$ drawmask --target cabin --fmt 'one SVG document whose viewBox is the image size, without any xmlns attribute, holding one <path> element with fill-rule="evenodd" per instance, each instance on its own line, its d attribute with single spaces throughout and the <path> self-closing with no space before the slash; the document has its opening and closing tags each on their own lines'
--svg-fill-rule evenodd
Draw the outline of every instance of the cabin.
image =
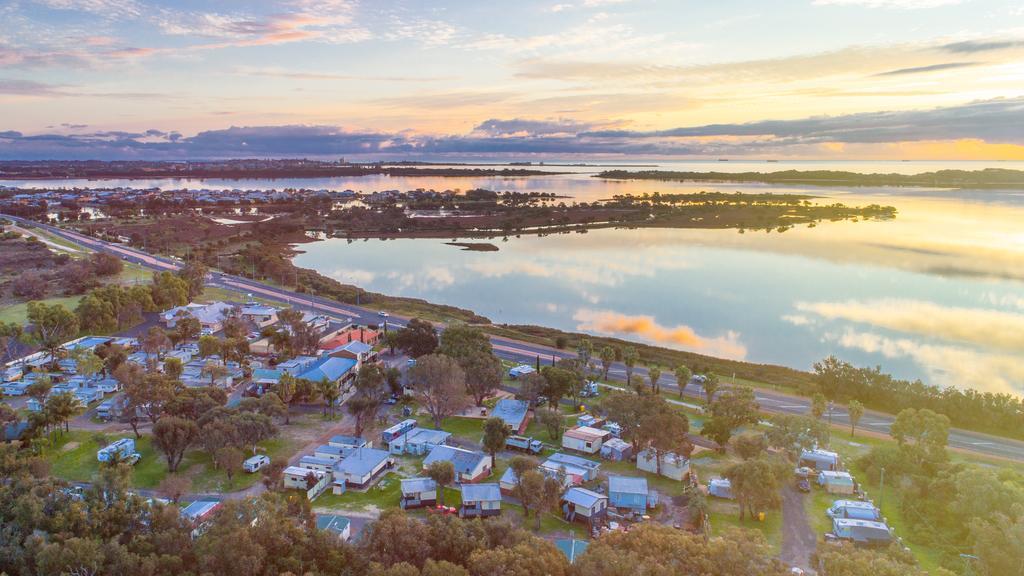
<svg viewBox="0 0 1024 576">
<path fill-rule="evenodd" d="M 428 429 L 416 427 L 409 431 L 405 434 L 391 441 L 388 446 L 391 453 L 396 454 L 422 455 L 427 454 L 436 447 L 447 444 L 451 436 L 448 432 L 441 430 Z"/>
<path fill-rule="evenodd" d="M 514 434 L 523 434 L 529 422 L 529 402 L 522 400 L 518 400 L 506 398 L 498 401 L 493 409 L 491 413 L 491 417 L 496 417 L 501 419 L 509 430 Z"/>
<path fill-rule="evenodd" d="M 181 510 L 180 514 L 189 524 L 192 527 L 191 534 L 192 539 L 197 539 L 209 529 L 213 517 L 222 507 L 222 503 L 218 501 L 200 500 L 192 502 L 187 506 Z"/>
<path fill-rule="evenodd" d="M 345 358 L 351 359 L 355 361 L 359 364 L 377 362 L 378 356 L 372 345 L 357 341 L 353 341 L 327 349 L 326 354 L 332 357 Z"/>
<path fill-rule="evenodd" d="M 498 484 L 494 483 L 482 483 L 462 485 L 462 503 L 459 509 L 459 516 L 464 518 L 497 516 L 501 513 L 501 504 L 502 496 Z"/>
<path fill-rule="evenodd" d="M 387 445 L 393 440 L 403 435 L 417 426 L 418 422 L 413 419 L 406 419 L 384 430 L 381 435 L 383 443 Z"/>
<path fill-rule="evenodd" d="M 351 536 L 351 523 L 349 519 L 339 515 L 325 514 L 316 514 L 317 529 L 336 535 L 341 541 L 348 541 Z"/>
<path fill-rule="evenodd" d="M 584 426 L 567 430 L 563 433 L 562 440 L 562 446 L 567 449 L 588 454 L 594 454 L 599 453 L 603 442 L 611 436 L 610 432 L 594 428 Z"/>
<path fill-rule="evenodd" d="M 355 379 L 356 373 L 356 361 L 348 358 L 325 357 L 319 360 L 306 370 L 299 375 L 298 378 L 316 383 L 326 380 L 333 383 L 344 383 Z"/>
<path fill-rule="evenodd" d="M 335 480 L 344 482 L 346 486 L 361 489 L 368 487 L 388 468 L 394 464 L 388 452 L 383 450 L 370 448 L 361 448 L 354 451 L 342 460 L 334 465 L 334 476 Z"/>
<path fill-rule="evenodd" d="M 446 445 L 434 447 L 424 461 L 423 468 L 428 468 L 430 464 L 436 461 L 451 461 L 455 470 L 455 481 L 459 483 L 472 483 L 480 481 L 490 475 L 492 467 L 491 457 L 486 454 Z"/>
<path fill-rule="evenodd" d="M 323 458 L 307 455 L 301 457 L 298 462 L 298 466 L 304 468 L 329 473 L 333 473 L 334 464 L 338 461 L 327 458 Z"/>
<path fill-rule="evenodd" d="M 835 539 L 852 542 L 855 546 L 868 547 L 886 547 L 890 545 L 894 538 L 890 529 L 884 522 L 839 518 L 834 518 L 832 534 Z"/>
<path fill-rule="evenodd" d="M 401 480 L 401 492 L 400 507 L 403 509 L 411 509 L 423 507 L 431 507 L 436 505 L 438 500 L 438 488 L 436 482 L 430 478 L 422 477 L 417 478 L 409 478 Z"/>
<path fill-rule="evenodd" d="M 840 458 L 838 453 L 815 448 L 815 449 L 802 451 L 797 466 L 810 468 L 816 471 L 835 471 L 840 470 Z"/>
<path fill-rule="evenodd" d="M 201 328 L 212 333 L 219 332 L 223 327 L 223 320 L 235 308 L 232 304 L 221 302 L 214 302 L 207 304 L 190 303 L 186 305 L 172 308 L 160 314 L 160 318 L 168 329 L 175 328 L 181 318 L 192 317 L 199 321 Z"/>
<path fill-rule="evenodd" d="M 330 460 L 334 462 L 340 461 L 347 456 L 353 451 L 351 448 L 344 448 L 336 446 L 331 446 L 329 443 L 324 445 L 321 445 L 314 449 L 314 457 L 321 459 Z"/>
<path fill-rule="evenodd" d="M 245 320 L 252 323 L 259 329 L 272 325 L 278 321 L 277 314 L 278 310 L 271 306 L 253 303 L 249 303 L 241 307 L 240 316 Z"/>
<path fill-rule="evenodd" d="M 632 456 L 632 445 L 616 437 L 612 437 L 602 443 L 600 454 L 602 458 L 614 461 L 620 461 L 629 460 Z"/>
<path fill-rule="evenodd" d="M 602 494 L 580 487 L 573 487 L 568 489 L 561 499 L 561 507 L 563 516 L 568 522 L 580 521 L 592 528 L 603 522 L 606 517 L 609 498 Z"/>
<path fill-rule="evenodd" d="M 826 511 L 826 515 L 832 518 L 841 518 L 874 521 L 882 521 L 882 516 L 881 511 L 869 502 L 854 500 L 836 500 Z"/>
<path fill-rule="evenodd" d="M 610 505 L 620 510 L 627 510 L 640 515 L 645 514 L 652 501 L 646 478 L 611 475 L 608 479 L 608 496 Z"/>
<path fill-rule="evenodd" d="M 736 498 L 732 492 L 730 479 L 722 478 L 716 478 L 709 481 L 708 490 L 709 495 L 719 498 L 732 500 Z"/>
<path fill-rule="evenodd" d="M 295 466 L 289 466 L 282 472 L 283 483 L 285 488 L 302 490 L 306 492 L 308 497 L 313 498 L 325 489 L 330 481 L 330 474 L 321 471 Z"/>
<path fill-rule="evenodd" d="M 658 474 L 660 460 L 660 475 L 669 478 L 679 481 L 681 481 L 690 473 L 690 464 L 689 459 L 671 452 L 667 453 L 662 453 L 655 456 L 655 451 L 651 449 L 646 449 L 637 455 L 636 465 L 637 469 L 651 473 Z"/>
<path fill-rule="evenodd" d="M 823 471 L 819 473 L 817 481 L 819 485 L 825 489 L 825 491 L 831 494 L 853 494 L 856 490 L 856 484 L 852 476 L 848 472 Z"/>
<path fill-rule="evenodd" d="M 571 485 L 580 484 L 596 480 L 601 466 L 599 462 L 564 453 L 554 453 L 540 465 L 541 470 L 555 474 L 564 472 L 568 479 L 572 480 Z"/>
<path fill-rule="evenodd" d="M 330 446 L 346 449 L 351 451 L 360 448 L 372 448 L 372 442 L 362 439 L 361 437 L 348 435 L 335 435 L 329 439 L 328 444 Z"/>
</svg>

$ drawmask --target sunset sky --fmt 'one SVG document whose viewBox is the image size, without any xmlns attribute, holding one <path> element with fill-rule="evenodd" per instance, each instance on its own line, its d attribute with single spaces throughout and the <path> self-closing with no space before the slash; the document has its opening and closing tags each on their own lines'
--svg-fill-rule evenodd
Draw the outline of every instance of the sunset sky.
<svg viewBox="0 0 1024 576">
<path fill-rule="evenodd" d="M 771 1 L 561 0 L 504 2 L 295 0 L 290 2 L 103 0 L 9 0 L 0 4 L 0 158 L 187 158 L 276 155 L 381 157 L 631 155 L 637 157 L 717 157 L 933 159 L 1024 159 L 1024 5 L 1018 0 L 775 0 Z"/>
</svg>

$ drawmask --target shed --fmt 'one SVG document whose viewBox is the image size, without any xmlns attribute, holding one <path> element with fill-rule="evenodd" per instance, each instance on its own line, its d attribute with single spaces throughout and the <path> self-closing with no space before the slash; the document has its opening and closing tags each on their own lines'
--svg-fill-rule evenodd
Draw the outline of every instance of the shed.
<svg viewBox="0 0 1024 576">
<path fill-rule="evenodd" d="M 529 421 L 529 403 L 524 400 L 518 400 L 506 398 L 498 401 L 492 411 L 490 416 L 500 418 L 513 433 L 522 434 L 525 430 Z"/>
<path fill-rule="evenodd" d="M 617 461 L 621 461 L 630 459 L 632 455 L 632 445 L 619 438 L 612 437 L 602 443 L 600 451 L 601 457 L 610 460 Z"/>
<path fill-rule="evenodd" d="M 421 455 L 429 453 L 434 447 L 447 444 L 451 436 L 447 431 L 422 428 L 416 427 L 409 431 L 405 434 L 391 441 L 388 446 L 389 450 L 392 454 L 402 454 Z"/>
<path fill-rule="evenodd" d="M 562 440 L 562 446 L 568 449 L 589 454 L 594 454 L 599 452 L 604 441 L 612 435 L 607 431 L 584 426 L 567 430 L 563 433 Z"/>
<path fill-rule="evenodd" d="M 553 454 L 546 460 L 541 465 L 542 470 L 547 470 L 553 473 L 557 473 L 563 471 L 569 477 L 573 479 L 572 484 L 578 484 L 591 481 L 596 480 L 601 466 L 599 462 L 573 455 L 558 452 Z"/>
<path fill-rule="evenodd" d="M 437 504 L 438 496 L 438 490 L 436 482 L 430 478 L 422 477 L 416 478 L 401 479 L 401 494 L 400 507 L 404 509 L 408 509 L 433 506 Z"/>
<path fill-rule="evenodd" d="M 351 521 L 347 518 L 339 515 L 321 514 L 316 515 L 317 528 L 324 531 L 335 534 L 343 541 L 348 541 L 350 537 Z"/>
<path fill-rule="evenodd" d="M 708 495 L 716 497 L 731 500 L 735 498 L 731 488 L 731 481 L 725 478 L 714 478 L 709 481 L 708 490 Z"/>
<path fill-rule="evenodd" d="M 638 477 L 632 477 L 612 475 L 608 477 L 608 495 L 610 505 L 620 509 L 627 509 L 639 514 L 646 513 L 650 495 L 646 478 Z"/>
<path fill-rule="evenodd" d="M 606 517 L 609 498 L 606 496 L 582 487 L 572 487 L 567 490 L 562 498 L 561 505 L 563 517 L 570 522 L 578 520 L 583 522 L 592 527 Z"/>
<path fill-rule="evenodd" d="M 486 517 L 500 514 L 502 497 L 499 485 L 495 483 L 482 483 L 480 484 L 467 484 L 462 486 L 462 503 L 459 509 L 459 517 Z"/>
<path fill-rule="evenodd" d="M 361 448 L 354 451 L 342 460 L 334 465 L 334 475 L 336 480 L 343 480 L 347 486 L 359 488 L 366 488 L 392 463 L 389 452 L 383 450 L 370 448 Z"/>
<path fill-rule="evenodd" d="M 492 465 L 490 456 L 486 454 L 446 445 L 442 445 L 433 448 L 423 463 L 424 470 L 432 463 L 436 461 L 451 461 L 454 467 L 456 481 L 462 483 L 470 483 L 478 481 L 490 475 Z"/>
<path fill-rule="evenodd" d="M 815 448 L 811 450 L 804 450 L 801 454 L 799 459 L 798 466 L 811 468 L 817 471 L 835 471 L 840 469 L 840 459 L 838 454 L 834 452 Z"/>
<path fill-rule="evenodd" d="M 818 484 L 824 488 L 828 493 L 835 494 L 854 494 L 856 487 L 853 477 L 848 472 L 823 471 L 818 474 Z"/>
<path fill-rule="evenodd" d="M 498 482 L 500 488 L 503 493 L 510 494 L 514 491 L 518 482 L 517 476 L 513 468 L 509 465 L 505 470 Z"/>
<path fill-rule="evenodd" d="M 684 479 L 689 473 L 690 469 L 690 463 L 688 459 L 673 453 L 662 453 L 655 456 L 655 451 L 649 448 L 637 454 L 636 466 L 640 470 L 657 474 L 660 460 L 660 475 L 669 478 L 680 481 Z"/>
</svg>

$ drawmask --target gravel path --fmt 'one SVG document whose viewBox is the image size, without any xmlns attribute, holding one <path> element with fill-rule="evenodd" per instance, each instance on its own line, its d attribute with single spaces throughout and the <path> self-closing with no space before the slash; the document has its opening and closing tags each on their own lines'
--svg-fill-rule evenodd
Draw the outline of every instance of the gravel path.
<svg viewBox="0 0 1024 576">
<path fill-rule="evenodd" d="M 810 556 L 816 550 L 817 542 L 817 536 L 809 525 L 806 510 L 804 506 L 805 495 L 790 485 L 786 485 L 782 490 L 783 504 L 783 538 L 780 559 L 790 565 L 801 568 L 811 573 Z"/>
</svg>

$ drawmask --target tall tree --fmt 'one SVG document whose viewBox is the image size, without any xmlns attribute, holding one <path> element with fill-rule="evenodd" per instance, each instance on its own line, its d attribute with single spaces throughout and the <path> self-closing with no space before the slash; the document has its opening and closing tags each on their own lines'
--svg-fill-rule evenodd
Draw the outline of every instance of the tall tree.
<svg viewBox="0 0 1024 576">
<path fill-rule="evenodd" d="M 385 378 L 380 367 L 374 364 L 363 364 L 358 372 L 352 396 L 345 403 L 346 410 L 355 418 L 355 428 L 357 436 L 361 436 L 367 425 L 373 421 L 386 399 Z"/>
<path fill-rule="evenodd" d="M 851 400 L 848 404 L 847 408 L 851 426 L 851 436 L 854 436 L 856 427 L 864 413 L 864 407 L 862 403 L 857 400 Z"/>
<path fill-rule="evenodd" d="M 162 359 L 163 353 L 171 347 L 171 342 L 165 331 L 158 326 L 152 326 L 147 331 L 141 340 L 141 347 L 144 352 L 151 355 L 155 355 L 158 360 Z"/>
<path fill-rule="evenodd" d="M 217 450 L 213 455 L 215 461 L 220 469 L 224 470 L 229 483 L 232 481 L 234 474 L 242 465 L 244 458 L 243 453 L 237 448 L 230 446 L 226 446 Z"/>
<path fill-rule="evenodd" d="M 23 330 L 22 326 L 14 322 L 4 322 L 0 321 L 0 363 L 4 364 L 13 360 L 17 352 L 19 342 L 23 334 Z"/>
<path fill-rule="evenodd" d="M 585 373 L 589 368 L 590 362 L 594 352 L 594 346 L 590 339 L 584 337 L 579 340 L 577 347 L 577 359 L 581 368 Z"/>
<path fill-rule="evenodd" d="M 199 356 L 203 358 L 219 355 L 222 349 L 222 345 L 220 341 L 217 337 L 210 335 L 206 335 L 199 338 L 198 343 L 198 348 Z"/>
<path fill-rule="evenodd" d="M 444 506 L 444 496 L 445 488 L 455 480 L 455 473 L 453 464 L 449 461 L 439 461 L 441 460 L 430 463 L 426 470 L 427 476 L 436 482 L 438 493 L 438 501 L 440 505 Z"/>
<path fill-rule="evenodd" d="M 688 456 L 690 449 L 688 438 L 689 428 L 689 421 L 686 415 L 672 408 L 659 396 L 653 396 L 646 399 L 643 416 L 638 428 L 638 439 L 642 446 L 649 450 L 656 463 L 656 473 L 660 475 L 663 460 L 671 453 L 679 457 L 684 457 Z"/>
<path fill-rule="evenodd" d="M 198 440 L 200 432 L 196 422 L 175 417 L 161 418 L 153 427 L 153 446 L 163 453 L 168 465 L 168 472 L 175 474 L 186 451 Z"/>
<path fill-rule="evenodd" d="M 224 364 L 212 361 L 207 361 L 203 366 L 201 370 L 201 374 L 208 376 L 210 379 L 210 386 L 215 386 L 217 381 L 218 380 L 228 375 L 228 369 Z"/>
<path fill-rule="evenodd" d="M 170 337 L 176 344 L 198 339 L 201 335 L 202 327 L 198 319 L 191 316 L 185 316 L 176 321 L 174 330 L 171 332 Z"/>
<path fill-rule="evenodd" d="M 814 418 L 821 419 L 825 412 L 827 407 L 827 400 L 823 394 L 819 393 L 815 393 L 812 397 L 811 412 Z"/>
<path fill-rule="evenodd" d="M 442 331 L 437 348 L 437 352 L 455 359 L 461 362 L 466 359 L 480 354 L 491 355 L 493 351 L 489 337 L 480 328 L 459 322 L 455 322 L 449 325 Z"/>
<path fill-rule="evenodd" d="M 485 399 L 493 394 L 500 386 L 503 374 L 502 363 L 491 353 L 475 352 L 460 360 L 460 365 L 465 372 L 467 391 L 474 399 L 476 406 L 482 406 Z"/>
<path fill-rule="evenodd" d="M 648 376 L 651 386 L 652 391 L 656 394 L 660 393 L 660 386 L 659 382 L 662 372 L 661 368 L 657 365 L 652 365 L 648 367 Z"/>
<path fill-rule="evenodd" d="M 341 393 L 338 382 L 325 377 L 315 383 L 316 389 L 318 394 L 323 401 L 324 405 L 324 410 L 323 414 L 326 418 L 329 411 L 332 418 L 334 417 L 336 408 L 335 404 Z"/>
<path fill-rule="evenodd" d="M 600 350 L 600 357 L 602 369 L 602 379 L 607 381 L 610 368 L 615 360 L 615 349 L 607 345 Z"/>
<path fill-rule="evenodd" d="M 83 406 L 76 396 L 70 392 L 57 393 L 49 396 L 45 404 L 44 410 L 51 414 L 58 427 L 62 422 L 64 425 L 65 432 L 69 432 L 69 420 L 83 410 Z"/>
<path fill-rule="evenodd" d="M 409 380 L 417 398 L 433 419 L 435 428 L 440 429 L 443 419 L 454 414 L 466 406 L 469 400 L 465 392 L 465 373 L 455 360 L 443 355 L 432 354 L 419 357 L 417 362 L 409 371 Z"/>
<path fill-rule="evenodd" d="M 413 317 L 406 326 L 396 332 L 396 343 L 398 348 L 413 358 L 418 358 L 432 353 L 438 348 L 438 339 L 435 328 L 430 322 Z"/>
<path fill-rule="evenodd" d="M 711 405 L 711 417 L 706 421 L 702 430 L 702 434 L 716 441 L 723 451 L 735 430 L 743 425 L 756 424 L 759 420 L 759 406 L 756 400 L 752 389 L 748 387 L 734 387 L 723 392 Z"/>
<path fill-rule="evenodd" d="M 296 378 L 289 373 L 283 373 L 274 389 L 277 395 L 284 404 L 286 408 L 285 413 L 285 425 L 290 424 L 290 409 L 292 402 L 296 397 L 297 387 Z"/>
<path fill-rule="evenodd" d="M 166 375 L 173 380 L 177 380 L 180 379 L 184 368 L 180 358 L 174 357 L 168 357 L 163 364 L 163 370 Z"/>
<path fill-rule="evenodd" d="M 704 379 L 702 383 L 702 387 L 705 397 L 706 406 L 710 407 L 714 401 L 714 397 L 720 386 L 720 381 L 718 375 L 710 372 L 704 374 Z"/>
<path fill-rule="evenodd" d="M 187 263 L 183 268 L 179 270 L 178 275 L 186 282 L 188 298 L 192 300 L 202 295 L 206 278 L 209 269 L 200 261 L 194 260 Z"/>
<path fill-rule="evenodd" d="M 77 335 L 79 328 L 79 322 L 77 316 L 59 304 L 49 305 L 43 302 L 28 302 L 27 315 L 30 325 L 26 333 L 31 342 L 39 346 L 47 352 L 53 364 L 56 363 L 59 349 L 68 340 Z"/>
<path fill-rule="evenodd" d="M 628 346 L 623 350 L 622 359 L 626 369 L 627 381 L 627 386 L 632 385 L 632 375 L 639 358 L 639 354 L 636 348 L 632 346 Z"/>
<path fill-rule="evenodd" d="M 744 519 L 745 512 L 749 512 L 752 517 L 756 517 L 758 513 L 770 509 L 778 508 L 781 503 L 780 490 L 784 471 L 789 467 L 783 467 L 769 461 L 765 458 L 759 458 L 736 463 L 726 469 L 723 475 L 730 481 L 731 489 L 736 498 L 740 511 L 740 520 Z"/>
<path fill-rule="evenodd" d="M 483 447 L 486 452 L 490 454 L 492 458 L 492 462 L 496 462 L 496 455 L 505 448 L 506 441 L 510 433 L 503 420 L 497 417 L 491 417 L 485 421 L 484 426 Z"/>
<path fill-rule="evenodd" d="M 674 373 L 678 388 L 678 392 L 680 400 L 683 397 L 685 389 L 693 374 L 690 368 L 685 365 L 681 364 L 675 368 Z"/>
</svg>

